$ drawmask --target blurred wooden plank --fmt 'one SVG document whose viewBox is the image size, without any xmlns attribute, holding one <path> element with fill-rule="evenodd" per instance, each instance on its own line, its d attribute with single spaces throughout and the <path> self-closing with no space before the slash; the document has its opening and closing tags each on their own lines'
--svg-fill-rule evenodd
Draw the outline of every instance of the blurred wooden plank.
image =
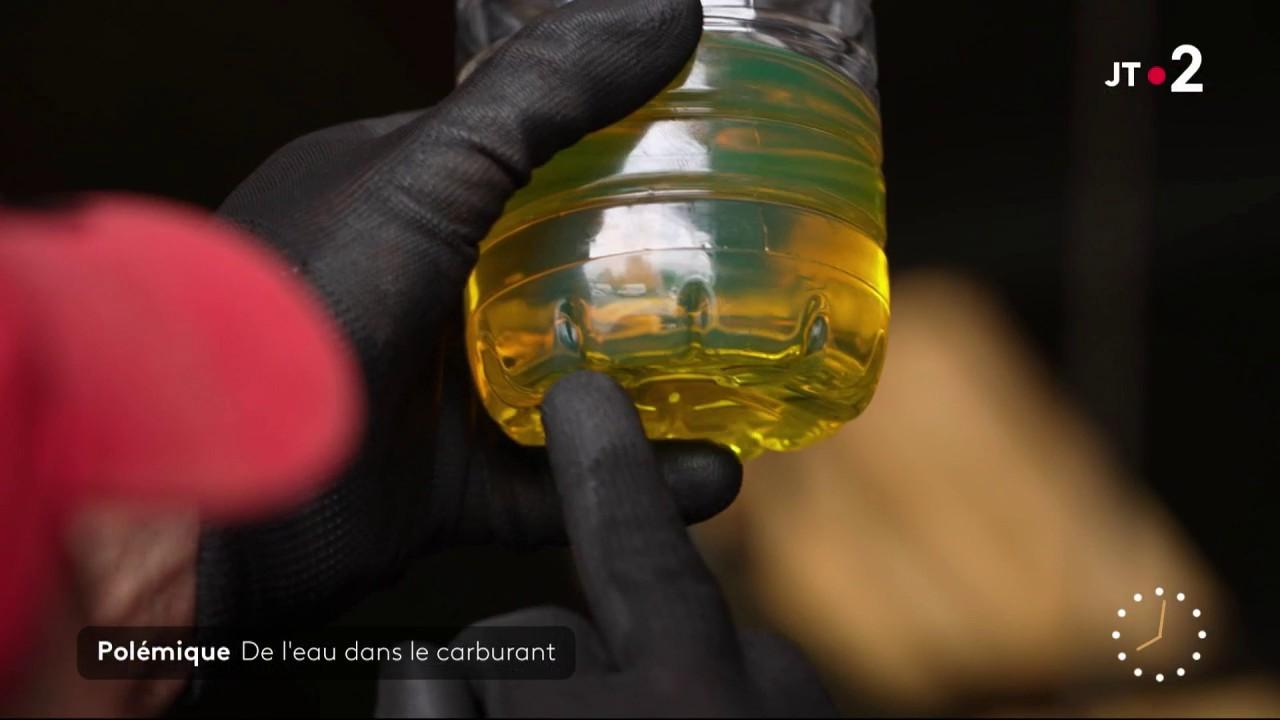
<svg viewBox="0 0 1280 720">
<path fill-rule="evenodd" d="M 733 558 L 734 566 L 717 565 L 765 619 L 799 641 L 850 696 L 871 700 L 891 710 L 933 711 L 975 698 L 1056 691 L 1074 685 L 1132 680 L 1116 657 L 1116 610 L 1136 592 L 1150 593 L 1156 585 L 1185 592 L 1213 621 L 1214 634 L 1204 647 L 1204 667 L 1218 659 L 1228 616 L 1219 589 L 1168 514 L 1123 473 L 1101 440 L 1059 396 L 995 304 L 976 287 L 953 278 L 925 275 L 897 283 L 888 362 L 880 389 L 869 410 L 832 439 L 801 453 L 767 455 L 749 464 L 743 495 L 726 516 L 712 523 L 703 536 L 715 559 Z"/>
</svg>

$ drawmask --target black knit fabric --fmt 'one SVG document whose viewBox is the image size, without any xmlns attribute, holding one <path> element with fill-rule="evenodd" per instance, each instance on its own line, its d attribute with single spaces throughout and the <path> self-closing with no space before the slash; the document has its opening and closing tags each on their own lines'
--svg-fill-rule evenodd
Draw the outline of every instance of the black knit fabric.
<svg viewBox="0 0 1280 720">
<path fill-rule="evenodd" d="M 369 590 L 394 578 L 414 554 L 458 543 L 501 542 L 524 545 L 563 541 L 561 511 L 544 452 L 516 447 L 476 407 L 460 340 L 462 287 L 477 255 L 477 247 L 511 194 L 528 181 L 531 170 L 586 133 L 610 124 L 639 107 L 674 77 L 690 56 L 700 34 L 701 14 L 697 0 L 580 0 L 535 22 L 504 44 L 444 102 L 429 110 L 352 123 L 307 135 L 279 150 L 230 196 L 219 212 L 251 230 L 277 250 L 318 290 L 358 353 L 366 384 L 370 417 L 360 455 L 325 494 L 284 519 L 252 526 L 208 530 L 203 539 L 199 565 L 198 622 L 204 626 L 311 623 L 326 619 Z M 741 470 L 730 452 L 698 444 L 660 444 L 656 461 L 686 521 L 710 516 L 733 500 Z"/>
<path fill-rule="evenodd" d="M 776 636 L 737 632 L 719 587 L 686 533 L 676 502 L 661 480 L 657 456 L 644 436 L 637 412 L 623 390 L 605 375 L 583 372 L 564 377 L 548 394 L 542 411 L 553 473 L 561 498 L 577 571 L 591 612 L 591 620 L 559 608 L 531 608 L 480 623 L 489 626 L 560 626 L 572 628 L 576 643 L 574 676 L 560 681 L 472 679 L 468 681 L 402 680 L 387 671 L 379 684 L 377 713 L 384 716 L 437 717 L 465 714 L 537 717 L 659 717 L 834 716 L 834 708 L 807 659 L 791 644 Z"/>
</svg>

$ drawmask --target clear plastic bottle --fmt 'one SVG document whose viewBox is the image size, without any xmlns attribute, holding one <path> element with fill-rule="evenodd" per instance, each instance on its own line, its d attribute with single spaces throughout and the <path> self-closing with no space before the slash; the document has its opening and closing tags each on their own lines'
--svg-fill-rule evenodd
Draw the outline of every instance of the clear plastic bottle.
<svg viewBox="0 0 1280 720">
<path fill-rule="evenodd" d="M 580 368 L 609 373 L 632 394 L 650 438 L 711 439 L 747 458 L 766 450 L 796 449 L 824 437 L 867 407 L 884 359 L 889 310 L 880 132 L 871 21 L 867 0 L 704 0 L 704 35 L 691 63 L 667 89 L 639 111 L 558 154 L 512 199 L 485 242 L 466 294 L 468 352 L 477 387 L 488 411 L 510 436 L 523 444 L 543 444 L 538 402 L 556 378 Z M 458 0 L 460 61 L 473 63 L 530 18 L 569 0 Z"/>
</svg>

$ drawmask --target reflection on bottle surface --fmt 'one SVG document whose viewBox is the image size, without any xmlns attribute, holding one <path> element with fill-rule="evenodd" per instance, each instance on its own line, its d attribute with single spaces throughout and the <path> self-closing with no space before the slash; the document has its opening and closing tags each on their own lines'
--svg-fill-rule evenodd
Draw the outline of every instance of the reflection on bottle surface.
<svg viewBox="0 0 1280 720">
<path fill-rule="evenodd" d="M 525 445 L 543 443 L 538 404 L 554 380 L 579 368 L 607 372 L 631 392 L 650 438 L 711 439 L 744 456 L 805 446 L 857 415 L 871 399 L 883 361 L 889 310 L 878 113 L 862 91 L 842 76 L 796 52 L 723 33 L 707 32 L 690 67 L 667 91 L 636 113 L 555 156 L 512 201 L 486 241 L 467 290 L 467 337 L 471 364 L 484 405 L 509 435 Z"/>
</svg>

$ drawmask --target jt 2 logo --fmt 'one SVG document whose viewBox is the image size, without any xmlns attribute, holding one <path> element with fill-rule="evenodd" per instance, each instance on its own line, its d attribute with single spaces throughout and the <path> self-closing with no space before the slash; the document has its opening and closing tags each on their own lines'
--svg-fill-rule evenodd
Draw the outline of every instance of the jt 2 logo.
<svg viewBox="0 0 1280 720">
<path fill-rule="evenodd" d="M 1169 91 L 1177 93 L 1203 93 L 1203 83 L 1189 82 L 1201 66 L 1202 60 L 1201 52 L 1196 46 L 1189 44 L 1178 45 L 1172 54 L 1172 60 L 1177 61 L 1189 56 L 1189 63 L 1171 85 Z M 1104 82 L 1107 87 L 1115 87 L 1121 84 L 1122 68 L 1127 72 L 1127 87 L 1135 87 L 1135 71 L 1143 65 L 1139 62 L 1125 61 L 1113 63 L 1113 74 L 1111 79 Z M 1152 66 L 1147 71 L 1147 81 L 1156 86 L 1162 85 L 1166 79 L 1166 72 L 1161 66 Z"/>
</svg>

